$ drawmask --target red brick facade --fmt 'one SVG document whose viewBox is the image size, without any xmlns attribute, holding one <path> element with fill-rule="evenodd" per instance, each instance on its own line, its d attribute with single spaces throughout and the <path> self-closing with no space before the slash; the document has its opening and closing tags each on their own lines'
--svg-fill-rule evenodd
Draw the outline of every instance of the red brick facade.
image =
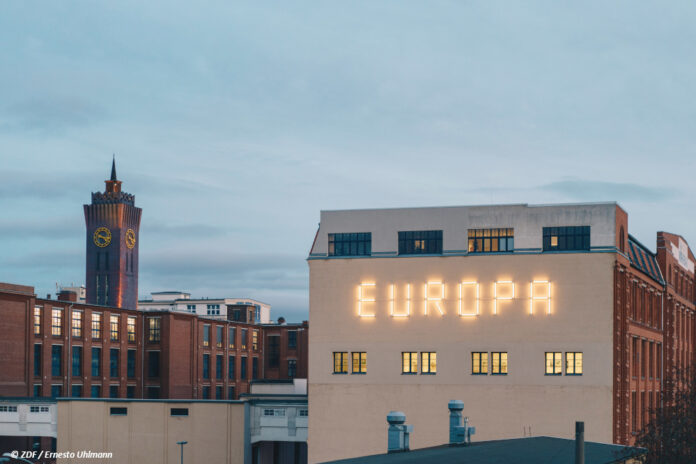
<svg viewBox="0 0 696 464">
<path fill-rule="evenodd" d="M 4 336 L 0 340 L 0 396 L 80 396 L 193 399 L 234 399 L 249 391 L 249 383 L 254 378 L 284 379 L 291 378 L 288 368 L 292 363 L 295 370 L 294 377 L 307 377 L 307 324 L 267 325 L 228 321 L 175 312 L 147 312 L 37 298 L 32 287 L 0 284 L 0 327 Z M 268 339 L 275 341 L 273 367 L 264 357 Z M 99 356 L 99 361 L 92 361 L 93 353 Z"/>
</svg>

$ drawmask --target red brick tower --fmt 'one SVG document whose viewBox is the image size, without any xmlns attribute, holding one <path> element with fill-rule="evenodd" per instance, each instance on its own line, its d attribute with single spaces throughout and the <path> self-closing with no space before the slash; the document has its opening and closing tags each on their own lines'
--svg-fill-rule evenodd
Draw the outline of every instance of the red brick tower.
<svg viewBox="0 0 696 464">
<path fill-rule="evenodd" d="M 139 227 L 142 210 L 134 206 L 134 196 L 121 191 L 121 182 L 117 178 L 114 158 L 110 180 L 105 180 L 106 188 L 105 192 L 92 193 L 92 203 L 84 206 L 86 226 L 86 295 L 87 303 L 137 309 Z"/>
</svg>

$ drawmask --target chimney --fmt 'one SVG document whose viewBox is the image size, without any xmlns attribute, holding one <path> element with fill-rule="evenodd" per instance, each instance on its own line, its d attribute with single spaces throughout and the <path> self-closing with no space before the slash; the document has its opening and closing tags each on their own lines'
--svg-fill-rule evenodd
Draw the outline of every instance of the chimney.
<svg viewBox="0 0 696 464">
<path fill-rule="evenodd" d="M 409 436 L 413 430 L 413 426 L 404 424 L 406 417 L 403 412 L 395 411 L 391 411 L 387 416 L 387 420 L 389 424 L 388 433 L 388 453 L 393 453 L 398 452 L 409 451 Z"/>
<path fill-rule="evenodd" d="M 468 424 L 468 417 L 462 417 L 462 412 L 464 405 L 462 401 L 458 400 L 452 400 L 447 404 L 450 411 L 449 428 L 449 445 L 465 445 L 471 443 L 471 435 L 475 434 L 475 427 L 470 427 Z"/>
<path fill-rule="evenodd" d="M 584 422 L 576 421 L 575 425 L 576 433 L 575 438 L 575 464 L 585 464 L 584 451 L 585 451 L 584 440 Z"/>
</svg>

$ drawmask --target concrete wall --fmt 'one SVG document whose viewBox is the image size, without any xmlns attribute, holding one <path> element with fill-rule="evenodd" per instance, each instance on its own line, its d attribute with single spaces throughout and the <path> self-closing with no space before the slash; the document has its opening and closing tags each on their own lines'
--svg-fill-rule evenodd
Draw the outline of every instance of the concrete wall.
<svg viewBox="0 0 696 464">
<path fill-rule="evenodd" d="M 180 449 L 176 441 L 188 441 L 184 448 L 184 463 L 214 463 L 242 464 L 244 460 L 244 404 L 240 402 L 209 402 L 121 401 L 61 400 L 58 404 L 58 452 L 89 450 L 96 452 L 113 452 L 113 458 L 106 461 L 124 464 L 172 464 L 180 462 Z M 189 417 L 170 416 L 170 408 L 189 408 Z M 109 415 L 111 407 L 127 407 L 129 412 L 126 416 Z M 82 464 L 103 463 L 104 459 L 79 459 Z M 75 462 L 69 459 L 59 459 L 58 464 Z"/>
<path fill-rule="evenodd" d="M 531 434 L 573 438 L 575 420 L 585 421 L 588 441 L 612 442 L 613 282 L 614 253 L 573 253 L 476 255 L 444 257 L 408 257 L 369 259 L 310 259 L 310 319 L 312 326 L 309 357 L 309 462 L 315 462 L 385 452 L 387 443 L 386 414 L 391 410 L 403 411 L 415 429 L 411 439 L 412 449 L 448 442 L 448 399 L 462 399 L 465 404 L 464 414 L 477 429 L 476 440 L 520 437 L 531 427 Z M 585 372 L 580 376 L 546 376 L 543 354 L 547 351 L 583 351 Z M 509 374 L 504 376 L 472 376 L 471 351 L 507 351 L 509 359 Z M 437 375 L 401 375 L 402 351 L 437 351 Z M 332 352 L 367 351 L 367 371 L 366 375 L 333 374 Z M 457 283 L 472 280 L 480 283 L 480 316 L 459 317 Z M 531 280 L 550 280 L 552 287 L 551 314 L 545 313 L 543 300 L 535 305 L 533 315 L 529 314 L 529 287 Z M 428 315 L 424 314 L 424 284 L 428 281 L 445 283 L 445 298 L 441 304 L 444 316 L 431 304 Z M 516 283 L 515 299 L 499 302 L 498 314 L 493 315 L 493 282 L 510 280 Z M 390 285 L 395 285 L 397 313 L 405 312 L 405 284 L 411 284 L 411 316 L 402 318 L 390 317 Z M 363 305 L 363 313 L 375 317 L 358 317 L 358 285 L 369 282 L 376 285 L 366 292 L 377 301 Z M 592 228 L 593 246 L 595 234 L 603 233 Z M 520 244 L 515 228 L 516 247 Z"/>
</svg>

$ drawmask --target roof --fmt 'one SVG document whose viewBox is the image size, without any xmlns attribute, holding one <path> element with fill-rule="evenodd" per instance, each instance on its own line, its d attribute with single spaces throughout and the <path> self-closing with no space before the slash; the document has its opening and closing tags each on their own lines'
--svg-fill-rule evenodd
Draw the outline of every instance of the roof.
<svg viewBox="0 0 696 464">
<path fill-rule="evenodd" d="M 575 440 L 541 436 L 535 437 L 479 442 L 475 442 L 467 446 L 450 446 L 446 445 L 403 452 L 375 455 L 330 462 L 337 464 L 405 464 L 431 462 L 446 464 L 474 463 L 479 464 L 507 464 L 511 463 L 524 464 L 575 464 Z M 620 463 L 627 459 L 644 453 L 645 449 L 593 442 L 585 442 L 585 464 L 603 464 Z"/>
<path fill-rule="evenodd" d="M 650 251 L 633 237 L 629 234 L 628 239 L 629 237 L 629 258 L 631 265 L 649 276 L 659 283 L 664 285 L 664 281 L 656 259 L 656 255 Z"/>
</svg>

